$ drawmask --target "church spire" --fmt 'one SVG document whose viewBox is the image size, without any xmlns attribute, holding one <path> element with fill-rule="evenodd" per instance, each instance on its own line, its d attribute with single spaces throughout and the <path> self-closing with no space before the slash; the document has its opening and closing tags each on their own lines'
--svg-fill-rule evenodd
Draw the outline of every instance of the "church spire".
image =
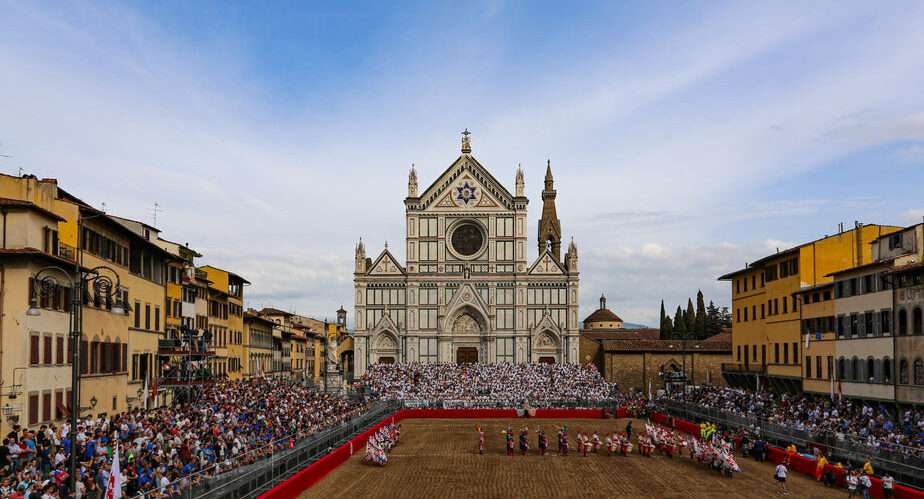
<svg viewBox="0 0 924 499">
<path fill-rule="evenodd" d="M 417 197 L 418 185 L 416 168 L 412 162 L 411 168 L 409 173 L 408 188 L 408 197 L 412 198 Z"/>
<path fill-rule="evenodd" d="M 520 164 L 518 164 L 515 178 L 516 192 L 516 197 L 525 197 L 525 184 L 524 173 Z"/>
<path fill-rule="evenodd" d="M 556 260 L 561 261 L 561 231 L 560 222 L 558 218 L 555 204 L 556 192 L 554 188 L 554 182 L 551 170 L 550 161 L 548 159 L 544 185 L 544 189 L 542 193 L 543 205 L 542 216 L 539 222 L 539 227 L 538 250 L 540 255 L 549 248 Z"/>
</svg>

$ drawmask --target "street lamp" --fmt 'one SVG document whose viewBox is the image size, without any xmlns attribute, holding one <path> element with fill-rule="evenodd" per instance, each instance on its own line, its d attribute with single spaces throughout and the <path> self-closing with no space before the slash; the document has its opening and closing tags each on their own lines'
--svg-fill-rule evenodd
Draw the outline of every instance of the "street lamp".
<svg viewBox="0 0 924 499">
<path fill-rule="evenodd" d="M 84 289 L 92 289 L 95 297 L 112 304 L 111 311 L 118 314 L 127 314 L 128 305 L 121 302 L 122 290 L 118 273 L 110 267 L 100 266 L 85 270 L 81 269 L 79 258 L 75 258 L 75 265 L 72 272 L 58 266 L 50 266 L 40 269 L 33 278 L 34 286 L 27 315 L 33 317 L 41 316 L 40 300 L 55 292 L 59 283 L 54 274 L 60 274 L 71 287 L 71 307 L 69 313 L 69 325 L 72 348 L 71 407 L 70 436 L 71 445 L 70 452 L 70 467 L 69 474 L 71 495 L 76 491 L 77 471 L 77 461 L 76 434 L 80 409 L 79 401 L 80 375 L 80 349 L 83 321 L 82 306 Z M 95 396 L 90 400 L 91 408 L 95 408 L 98 402 Z"/>
</svg>

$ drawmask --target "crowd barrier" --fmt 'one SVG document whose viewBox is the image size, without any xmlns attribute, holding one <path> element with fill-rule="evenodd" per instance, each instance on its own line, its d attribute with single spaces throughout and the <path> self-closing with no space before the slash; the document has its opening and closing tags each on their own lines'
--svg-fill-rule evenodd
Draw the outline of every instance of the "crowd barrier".
<svg viewBox="0 0 924 499">
<path fill-rule="evenodd" d="M 807 475 L 814 479 L 816 472 L 817 465 L 815 460 L 799 454 L 790 454 L 777 446 L 767 445 L 767 459 L 776 465 L 788 457 L 790 461 L 789 470 Z M 681 418 L 674 417 L 661 413 L 655 412 L 651 414 L 651 421 L 664 426 L 670 426 L 685 433 L 699 437 L 700 432 L 699 425 Z M 924 499 L 924 491 L 897 484 L 894 487 L 894 498 L 899 499 Z M 870 496 L 875 499 L 880 499 L 884 498 L 881 479 L 875 476 L 871 477 L 872 485 Z M 836 477 L 838 486 L 844 487 L 845 470 L 830 464 L 826 464 L 824 472 L 832 469 Z"/>
<path fill-rule="evenodd" d="M 346 461 L 356 452 L 362 452 L 369 438 L 384 425 L 396 423 L 406 419 L 477 419 L 500 418 L 518 418 L 517 409 L 401 409 L 376 424 L 368 430 L 357 436 L 298 472 L 290 478 L 261 495 L 258 499 L 285 499 L 294 498 L 321 480 L 328 474 Z M 583 409 L 537 409 L 534 417 L 552 419 L 604 418 L 605 409 Z M 615 415 L 618 418 L 627 417 L 626 408 L 618 408 Z"/>
</svg>

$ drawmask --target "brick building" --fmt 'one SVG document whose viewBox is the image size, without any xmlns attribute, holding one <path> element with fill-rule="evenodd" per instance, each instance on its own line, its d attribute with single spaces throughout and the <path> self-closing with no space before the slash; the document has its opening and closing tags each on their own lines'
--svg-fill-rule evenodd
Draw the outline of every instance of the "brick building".
<svg viewBox="0 0 924 499">
<path fill-rule="evenodd" d="M 584 320 L 580 336 L 580 359 L 586 363 L 593 363 L 608 381 L 618 383 L 623 390 L 648 390 L 650 384 L 652 390 L 664 388 L 663 374 L 673 371 L 686 373 L 690 384 L 726 384 L 721 374 L 722 363 L 732 361 L 732 344 L 731 333 L 727 331 L 703 340 L 660 340 L 658 329 L 642 329 L 608 328 L 597 319 L 619 317 L 606 307 L 606 300 L 601 297 L 601 308 L 594 312 Z"/>
</svg>

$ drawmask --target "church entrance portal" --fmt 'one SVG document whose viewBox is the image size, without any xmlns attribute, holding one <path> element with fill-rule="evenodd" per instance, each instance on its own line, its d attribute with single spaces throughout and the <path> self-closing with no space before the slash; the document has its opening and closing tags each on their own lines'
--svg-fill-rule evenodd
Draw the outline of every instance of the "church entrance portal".
<svg viewBox="0 0 924 499">
<path fill-rule="evenodd" d="M 457 349 L 456 362 L 460 364 L 465 363 L 478 363 L 478 352 L 477 348 L 471 347 L 461 347 Z"/>
</svg>

